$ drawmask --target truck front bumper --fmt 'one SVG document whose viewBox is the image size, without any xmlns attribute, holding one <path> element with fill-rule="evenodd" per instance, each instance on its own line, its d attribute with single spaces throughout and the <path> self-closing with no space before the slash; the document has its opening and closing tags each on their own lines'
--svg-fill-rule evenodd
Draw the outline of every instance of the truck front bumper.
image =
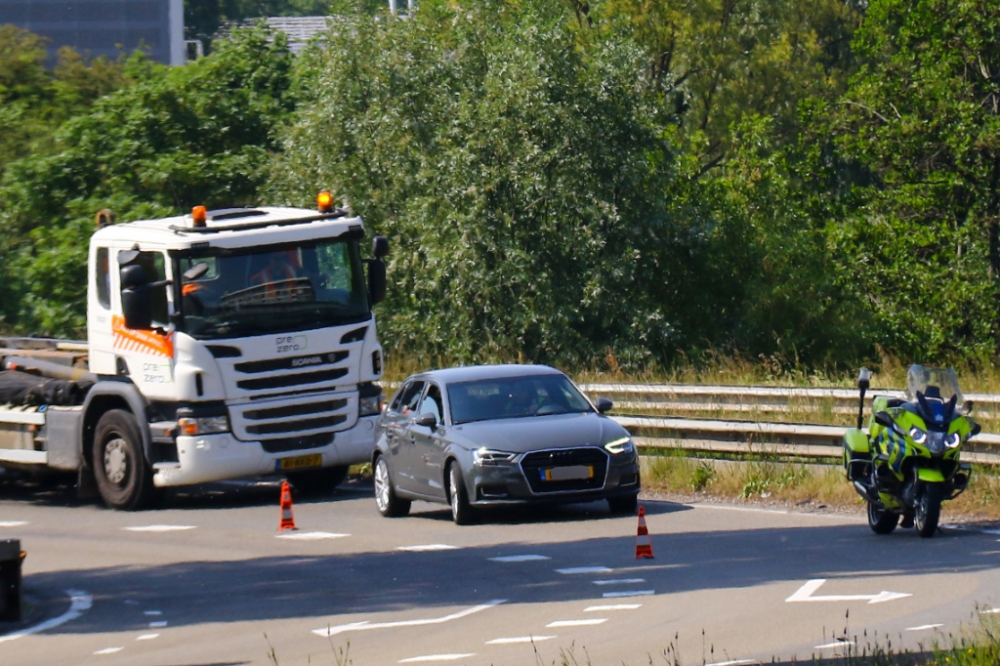
<svg viewBox="0 0 1000 666">
<path fill-rule="evenodd" d="M 363 463 L 371 460 L 375 442 L 375 416 L 359 418 L 355 426 L 348 430 L 336 432 L 332 444 L 318 448 L 276 453 L 267 453 L 258 441 L 239 441 L 230 433 L 195 436 L 179 436 L 176 440 L 178 462 L 154 463 L 154 485 L 158 487 L 179 486 L 275 473 L 280 470 L 282 459 L 319 454 L 322 460 L 321 467 L 330 467 Z"/>
</svg>

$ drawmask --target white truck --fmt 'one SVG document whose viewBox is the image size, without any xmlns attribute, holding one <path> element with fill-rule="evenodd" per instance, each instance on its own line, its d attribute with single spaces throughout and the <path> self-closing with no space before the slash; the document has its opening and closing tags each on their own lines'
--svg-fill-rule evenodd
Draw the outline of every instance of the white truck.
<svg viewBox="0 0 1000 666">
<path fill-rule="evenodd" d="M 200 205 L 189 215 L 115 225 L 103 210 L 88 251 L 87 343 L 26 339 L 0 341 L 5 370 L 0 376 L 0 466 L 6 469 L 76 472 L 80 489 L 94 487 L 109 507 L 131 510 L 150 505 L 162 488 L 283 472 L 299 487 L 330 487 L 343 479 L 349 465 L 370 460 L 374 444 L 374 422 L 381 406 L 382 353 L 371 308 L 385 297 L 387 239 L 373 237 L 373 259 L 361 257 L 362 220 L 334 207 L 327 191 L 318 197 L 318 210 L 263 207 L 207 211 Z"/>
</svg>

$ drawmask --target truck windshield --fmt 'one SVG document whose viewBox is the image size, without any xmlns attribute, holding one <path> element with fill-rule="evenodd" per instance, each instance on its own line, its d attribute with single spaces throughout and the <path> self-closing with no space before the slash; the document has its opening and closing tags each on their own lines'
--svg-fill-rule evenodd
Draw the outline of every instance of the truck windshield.
<svg viewBox="0 0 1000 666">
<path fill-rule="evenodd" d="M 244 337 L 346 324 L 368 319 L 371 313 L 357 239 L 339 239 L 279 246 L 264 246 L 235 250 L 215 248 L 174 253 L 175 275 L 179 276 L 176 298 L 180 304 L 180 318 L 178 329 L 200 339 Z"/>
</svg>

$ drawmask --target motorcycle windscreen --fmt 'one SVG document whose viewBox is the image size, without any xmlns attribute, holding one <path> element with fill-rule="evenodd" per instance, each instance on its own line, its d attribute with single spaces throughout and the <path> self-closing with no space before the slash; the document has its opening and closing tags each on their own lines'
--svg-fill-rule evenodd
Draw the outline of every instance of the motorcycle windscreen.
<svg viewBox="0 0 1000 666">
<path fill-rule="evenodd" d="M 939 399 L 946 404 L 952 397 L 956 397 L 956 403 L 960 405 L 964 402 L 964 398 L 959 388 L 955 372 L 950 368 L 929 368 L 915 363 L 907 370 L 907 387 L 906 391 L 907 399 L 912 401 L 917 399 L 918 392 L 929 398 Z"/>
</svg>

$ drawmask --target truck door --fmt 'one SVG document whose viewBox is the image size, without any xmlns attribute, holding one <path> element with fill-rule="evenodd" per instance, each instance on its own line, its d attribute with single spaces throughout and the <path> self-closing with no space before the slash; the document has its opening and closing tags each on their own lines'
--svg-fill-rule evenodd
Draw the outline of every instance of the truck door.
<svg viewBox="0 0 1000 666">
<path fill-rule="evenodd" d="M 408 426 L 409 435 L 415 446 L 415 454 L 418 459 L 418 476 L 416 480 L 422 494 L 442 498 L 446 497 L 443 483 L 444 451 L 447 441 L 443 435 L 445 428 L 443 418 L 441 391 L 436 384 L 428 382 L 424 395 L 417 410 L 417 415 L 434 414 L 438 424 L 432 428 L 417 425 L 411 422 Z"/>
<path fill-rule="evenodd" d="M 121 309 L 121 299 L 119 293 L 116 310 L 112 318 L 113 345 L 117 373 L 126 373 L 147 398 L 170 400 L 176 395 L 174 384 L 174 363 L 173 326 L 170 322 L 171 298 L 167 284 L 151 289 L 153 320 L 153 330 L 134 330 L 127 327 Z M 160 282 L 168 279 L 167 261 L 164 253 L 159 251 L 142 251 L 129 263 L 141 266 L 148 282 Z"/>
</svg>

